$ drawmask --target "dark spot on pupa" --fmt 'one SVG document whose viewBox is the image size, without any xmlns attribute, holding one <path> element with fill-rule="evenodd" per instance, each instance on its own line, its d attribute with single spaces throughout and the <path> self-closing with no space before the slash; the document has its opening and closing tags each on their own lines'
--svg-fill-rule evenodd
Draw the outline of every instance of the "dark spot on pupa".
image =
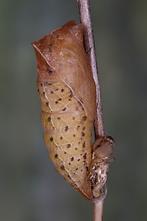
<svg viewBox="0 0 147 221">
<path fill-rule="evenodd" d="M 39 89 L 37 89 L 37 90 L 39 94 Z"/>
<path fill-rule="evenodd" d="M 88 116 L 83 116 L 82 119 L 84 121 L 86 121 L 87 117 Z"/>
<path fill-rule="evenodd" d="M 75 120 L 75 117 L 74 117 L 71 119 Z"/>
<path fill-rule="evenodd" d="M 78 150 L 78 148 L 75 148 L 75 150 Z"/>
<path fill-rule="evenodd" d="M 46 106 L 50 105 L 48 104 L 50 103 L 46 102 Z"/>
<path fill-rule="evenodd" d="M 71 98 L 70 98 L 67 100 L 71 101 Z"/>
<path fill-rule="evenodd" d="M 58 101 L 61 101 L 63 99 L 59 98 Z"/>
<path fill-rule="evenodd" d="M 86 169 L 88 172 L 88 167 L 86 165 Z"/>
<path fill-rule="evenodd" d="M 45 92 L 43 90 L 43 95 L 45 95 Z"/>
<path fill-rule="evenodd" d="M 70 175 L 68 175 L 68 179 L 69 177 L 71 179 Z"/>
<path fill-rule="evenodd" d="M 66 154 L 68 153 L 64 151 L 64 154 Z"/>
<path fill-rule="evenodd" d="M 83 127 L 83 130 L 85 130 L 85 127 Z"/>
<path fill-rule="evenodd" d="M 83 144 L 83 149 L 85 146 L 85 141 Z"/>
<path fill-rule="evenodd" d="M 55 101 L 55 104 L 58 104 L 58 101 Z"/>
<path fill-rule="evenodd" d="M 85 136 L 85 133 L 83 132 L 80 134 L 83 136 Z"/>
<path fill-rule="evenodd" d="M 67 144 L 67 148 L 70 148 L 71 146 L 71 144 Z"/>
<path fill-rule="evenodd" d="M 74 161 L 74 157 L 71 157 L 71 161 Z"/>
<path fill-rule="evenodd" d="M 80 159 L 76 160 L 79 161 L 80 161 Z"/>
<path fill-rule="evenodd" d="M 43 85 L 41 82 L 40 86 L 42 87 Z"/>
<path fill-rule="evenodd" d="M 101 145 L 102 144 L 99 144 L 95 147 L 99 148 Z"/>
<path fill-rule="evenodd" d="M 85 159 L 87 158 L 87 154 L 86 152 L 83 156 L 84 160 Z"/>
<path fill-rule="evenodd" d="M 51 117 L 48 117 L 48 121 L 50 122 L 51 121 Z"/>
<path fill-rule="evenodd" d="M 62 118 L 58 117 L 56 118 L 59 120 Z"/>
<path fill-rule="evenodd" d="M 65 131 L 68 131 L 68 126 L 66 126 L 65 129 Z"/>
<path fill-rule="evenodd" d="M 81 127 L 78 125 L 77 128 L 77 130 Z"/>
<path fill-rule="evenodd" d="M 64 92 L 64 89 L 62 87 L 61 92 Z"/>
<path fill-rule="evenodd" d="M 58 91 L 60 89 L 56 88 L 55 91 Z"/>
<path fill-rule="evenodd" d="M 68 164 L 71 165 L 70 161 Z"/>
<path fill-rule="evenodd" d="M 50 141 L 52 142 L 53 141 L 53 137 L 50 137 Z"/>
<path fill-rule="evenodd" d="M 61 170 L 65 170 L 65 169 L 64 165 L 61 165 L 60 169 L 61 167 Z"/>
<path fill-rule="evenodd" d="M 58 154 L 55 154 L 55 158 L 58 158 Z"/>
<path fill-rule="evenodd" d="M 73 133 L 73 137 L 76 137 L 75 133 L 74 135 Z"/>
<path fill-rule="evenodd" d="M 81 171 L 82 172 L 83 172 L 82 168 Z"/>
<path fill-rule="evenodd" d="M 50 75 L 53 71 L 50 66 L 49 68 L 48 66 L 47 70 Z"/>
<path fill-rule="evenodd" d="M 63 108 L 62 111 L 65 111 L 66 109 L 67 108 Z"/>
<path fill-rule="evenodd" d="M 50 93 L 53 94 L 55 92 L 51 91 Z"/>
<path fill-rule="evenodd" d="M 64 138 L 61 136 L 60 139 L 61 140 Z"/>
<path fill-rule="evenodd" d="M 76 168 L 76 172 L 78 169 L 79 168 Z"/>
</svg>

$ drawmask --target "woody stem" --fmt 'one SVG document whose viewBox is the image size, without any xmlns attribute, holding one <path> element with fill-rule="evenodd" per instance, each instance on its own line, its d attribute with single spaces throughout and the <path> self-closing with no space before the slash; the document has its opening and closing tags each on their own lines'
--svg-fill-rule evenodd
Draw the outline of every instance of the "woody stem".
<svg viewBox="0 0 147 221">
<path fill-rule="evenodd" d="M 85 39 L 85 43 L 86 49 L 87 50 L 89 54 L 92 72 L 96 87 L 96 96 L 97 112 L 95 122 L 95 133 L 96 137 L 100 136 L 104 136 L 104 131 L 102 115 L 102 109 L 100 91 L 100 86 L 98 76 L 98 71 L 96 57 L 95 46 L 93 33 L 92 26 L 91 18 L 90 5 L 90 0 L 77 0 L 78 5 L 80 13 L 80 18 L 81 22 L 84 26 L 85 30 L 85 36 L 84 34 Z M 103 207 L 103 199 L 102 199 L 94 202 L 94 217 L 93 221 L 102 221 Z"/>
<path fill-rule="evenodd" d="M 100 91 L 100 86 L 98 76 L 98 71 L 96 57 L 95 46 L 93 33 L 92 26 L 91 18 L 90 5 L 90 0 L 77 0 L 79 8 L 80 14 L 80 18 L 81 22 L 84 26 L 85 30 L 85 36 L 84 34 L 85 40 L 85 44 L 86 48 L 89 53 L 90 60 L 92 71 L 93 76 L 96 86 L 96 96 L 97 112 L 97 116 L 95 122 L 95 126 L 96 136 L 103 136 L 104 134 L 103 122 L 102 115 L 102 109 Z"/>
<path fill-rule="evenodd" d="M 94 203 L 94 219 L 93 217 L 94 221 L 102 221 L 103 217 L 103 200 L 100 200 Z"/>
</svg>

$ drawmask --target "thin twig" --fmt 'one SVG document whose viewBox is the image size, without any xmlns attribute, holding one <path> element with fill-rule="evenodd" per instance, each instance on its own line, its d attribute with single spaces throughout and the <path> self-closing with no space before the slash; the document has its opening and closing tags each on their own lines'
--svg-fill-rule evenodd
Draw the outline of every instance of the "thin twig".
<svg viewBox="0 0 147 221">
<path fill-rule="evenodd" d="M 93 76 L 96 86 L 96 94 L 97 112 L 95 122 L 95 129 L 96 137 L 100 136 L 104 136 L 104 131 L 102 115 L 101 97 L 100 94 L 100 88 L 98 76 L 98 70 L 97 66 L 95 49 L 94 38 L 92 28 L 91 18 L 90 5 L 90 1 L 88 0 L 77 0 L 80 12 L 80 18 L 81 22 L 84 26 L 85 30 L 85 44 L 86 48 L 89 53 L 92 71 Z M 103 199 L 100 199 L 94 202 L 94 220 L 92 221 L 102 221 L 103 211 Z"/>
<path fill-rule="evenodd" d="M 80 12 L 80 19 L 85 28 L 85 45 L 88 52 L 89 50 L 89 53 L 91 65 L 93 76 L 96 86 L 96 94 L 97 112 L 97 118 L 95 121 L 95 126 L 96 136 L 103 136 L 104 134 L 103 122 L 102 117 L 102 110 L 100 93 L 100 89 L 98 77 L 98 71 L 96 58 L 95 47 L 94 38 L 93 33 L 91 20 L 90 5 L 90 1 L 88 0 L 77 0 Z"/>
<path fill-rule="evenodd" d="M 93 217 L 94 221 L 102 221 L 103 217 L 103 200 L 100 200 L 94 203 L 94 219 Z"/>
</svg>

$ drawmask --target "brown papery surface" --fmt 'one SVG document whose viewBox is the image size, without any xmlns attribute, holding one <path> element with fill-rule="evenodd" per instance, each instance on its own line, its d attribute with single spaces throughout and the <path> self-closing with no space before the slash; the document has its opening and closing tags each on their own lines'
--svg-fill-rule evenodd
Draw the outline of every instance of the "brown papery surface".
<svg viewBox="0 0 147 221">
<path fill-rule="evenodd" d="M 83 40 L 83 27 L 80 23 L 78 26 L 75 22 L 71 21 L 58 30 L 54 31 L 41 39 L 33 43 L 37 57 L 38 77 L 38 90 L 41 101 L 41 110 L 42 122 L 44 130 L 44 136 L 49 155 L 59 173 L 76 189 L 89 199 L 93 198 L 90 180 L 88 177 L 92 156 L 92 133 L 96 110 L 96 90 L 94 81 L 92 77 L 91 69 L 88 56 L 85 50 Z"/>
<path fill-rule="evenodd" d="M 89 59 L 84 47 L 83 40 L 83 27 L 81 24 L 77 25 L 74 21 L 70 21 L 61 28 L 54 31 L 50 33 L 38 41 L 33 43 L 33 47 L 35 48 L 38 59 L 38 68 L 39 70 L 38 81 L 55 80 L 59 80 L 59 79 L 63 81 L 70 87 L 77 98 L 83 105 L 89 118 L 93 121 L 95 116 L 96 108 L 96 92 L 94 80 L 93 81 L 91 70 Z"/>
</svg>

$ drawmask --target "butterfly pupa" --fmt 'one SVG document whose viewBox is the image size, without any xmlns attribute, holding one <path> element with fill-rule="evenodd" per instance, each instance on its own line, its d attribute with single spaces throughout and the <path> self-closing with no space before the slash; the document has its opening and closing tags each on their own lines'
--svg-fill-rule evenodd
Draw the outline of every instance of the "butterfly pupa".
<svg viewBox="0 0 147 221">
<path fill-rule="evenodd" d="M 66 24 L 62 27 L 54 31 L 37 41 L 32 43 L 36 53 L 37 63 L 37 85 L 41 103 L 41 115 L 44 132 L 44 138 L 50 157 L 59 173 L 76 189 L 89 199 L 93 199 L 93 192 L 90 178 L 92 174 L 89 177 L 89 171 L 91 167 L 92 157 L 92 138 L 93 124 L 96 113 L 96 87 L 92 76 L 90 64 L 88 56 L 84 47 L 83 36 L 83 26 L 72 21 Z"/>
</svg>

